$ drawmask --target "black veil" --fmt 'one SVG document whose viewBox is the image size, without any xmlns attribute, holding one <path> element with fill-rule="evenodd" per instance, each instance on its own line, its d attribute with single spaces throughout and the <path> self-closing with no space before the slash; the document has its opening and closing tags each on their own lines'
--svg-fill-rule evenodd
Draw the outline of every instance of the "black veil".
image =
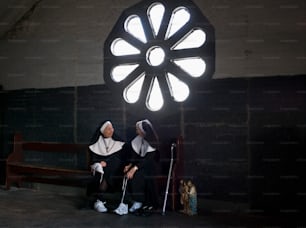
<svg viewBox="0 0 306 228">
<path fill-rule="evenodd" d="M 107 120 L 100 122 L 100 123 L 95 130 L 92 136 L 90 141 L 90 145 L 91 145 L 97 142 L 100 136 L 104 137 L 100 130 L 100 129 L 105 122 L 110 121 L 112 124 L 115 130 L 114 129 L 113 137 L 112 135 L 113 140 L 117 141 L 121 141 L 123 142 L 122 138 L 120 137 L 116 134 L 116 130 L 113 123 L 109 120 Z"/>
</svg>

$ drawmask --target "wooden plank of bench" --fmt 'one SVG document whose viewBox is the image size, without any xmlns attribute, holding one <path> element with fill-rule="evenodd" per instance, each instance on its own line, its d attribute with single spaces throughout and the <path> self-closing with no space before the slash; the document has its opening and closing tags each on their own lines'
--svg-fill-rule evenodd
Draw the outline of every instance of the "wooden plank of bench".
<svg viewBox="0 0 306 228">
<path fill-rule="evenodd" d="M 34 165 L 16 162 L 11 162 L 7 164 L 11 170 L 11 172 L 18 173 L 42 174 L 47 175 L 90 175 L 90 171 L 89 170 L 85 170 L 69 169 L 57 167 L 48 166 L 44 166 Z"/>
<path fill-rule="evenodd" d="M 64 178 L 64 176 L 24 176 L 22 179 L 23 182 L 29 182 L 40 183 L 58 185 L 68 186 L 79 187 L 86 187 L 89 181 L 90 181 L 90 177 L 84 176 L 79 177 L 75 178 L 74 177 L 68 178 Z"/>
<path fill-rule="evenodd" d="M 86 151 L 87 147 L 87 145 L 81 144 L 73 144 L 61 143 L 57 143 L 37 142 L 24 142 L 22 146 L 22 147 L 24 151 L 29 150 L 35 151 L 50 152 L 57 152 L 55 153 L 61 152 L 74 153 L 79 152 Z"/>
<path fill-rule="evenodd" d="M 85 186 L 91 178 L 91 173 L 87 170 L 78 170 L 61 168 L 53 167 L 41 167 L 33 165 L 18 163 L 14 163 L 10 162 L 12 163 L 7 164 L 7 168 L 9 169 L 10 175 L 9 179 L 7 183 L 7 189 L 9 189 L 11 182 L 17 182 L 20 187 L 20 182 L 26 182 L 24 181 L 43 183 L 60 185 L 79 186 Z"/>
</svg>

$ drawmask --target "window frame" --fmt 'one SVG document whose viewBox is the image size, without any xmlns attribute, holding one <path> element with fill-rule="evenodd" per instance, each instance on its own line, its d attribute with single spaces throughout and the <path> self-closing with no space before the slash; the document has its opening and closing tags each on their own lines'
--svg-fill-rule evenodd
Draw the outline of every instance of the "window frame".
<svg viewBox="0 0 306 228">
<path fill-rule="evenodd" d="M 215 34 L 214 27 L 202 13 L 200 9 L 191 1 L 187 0 L 179 0 L 171 1 L 159 0 L 155 1 L 151 0 L 144 0 L 124 10 L 113 27 L 104 44 L 104 80 L 107 86 L 117 95 L 123 97 L 123 91 L 135 78 L 145 72 L 145 78 L 142 89 L 140 92 L 139 99 L 133 104 L 126 102 L 128 106 L 132 106 L 133 109 L 142 110 L 146 107 L 146 100 L 150 86 L 152 78 L 157 77 L 162 92 L 164 103 L 162 110 L 173 110 L 174 106 L 178 106 L 182 103 L 187 102 L 193 92 L 193 87 L 200 85 L 213 76 L 215 69 Z M 189 11 L 191 15 L 187 26 L 183 27 L 175 33 L 168 39 L 164 39 L 168 27 L 168 23 L 161 23 L 158 34 L 155 36 L 152 30 L 150 21 L 146 12 L 153 3 L 159 3 L 163 4 L 165 8 L 164 17 L 162 22 L 169 21 L 171 17 L 173 10 L 181 6 L 186 7 Z M 204 74 L 199 77 L 192 77 L 183 73 L 181 69 L 172 61 L 174 59 L 189 57 L 201 57 L 206 62 L 206 68 Z M 206 35 L 205 42 L 201 47 L 179 50 L 170 50 L 178 41 L 193 29 L 202 28 Z M 180 102 L 175 101 L 170 92 L 166 76 L 166 72 L 173 74 L 179 79 L 183 81 L 189 86 L 190 94 L 186 101 Z M 146 36 L 147 42 L 143 43 L 135 37 L 129 34 L 125 29 L 126 20 L 133 15 L 140 16 L 143 26 L 144 32 Z M 136 55 L 117 56 L 113 55 L 111 48 L 113 41 L 119 38 L 123 39 L 140 50 L 140 54 Z M 118 82 L 113 81 L 111 74 L 113 68 L 121 64 L 127 64 L 125 63 L 140 64 L 135 70 L 131 72 L 132 77 L 129 76 L 122 81 Z M 148 64 L 146 58 L 147 50 L 153 46 L 159 46 L 165 51 L 165 61 L 161 64 L 157 66 L 152 66 Z"/>
</svg>

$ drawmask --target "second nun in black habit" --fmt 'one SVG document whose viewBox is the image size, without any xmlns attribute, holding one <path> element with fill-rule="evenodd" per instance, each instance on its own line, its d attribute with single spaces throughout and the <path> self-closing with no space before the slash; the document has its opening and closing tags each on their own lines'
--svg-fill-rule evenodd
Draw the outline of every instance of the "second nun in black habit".
<svg viewBox="0 0 306 228">
<path fill-rule="evenodd" d="M 137 135 L 130 143 L 129 148 L 131 152 L 129 152 L 130 156 L 129 161 L 127 166 L 125 166 L 124 171 L 128 180 L 127 185 L 129 194 L 132 201 L 132 205 L 129 209 L 129 213 L 133 213 L 140 209 L 145 207 L 156 208 L 158 203 L 157 197 L 156 190 L 153 177 L 155 174 L 157 162 L 158 154 L 159 153 L 158 148 L 159 141 L 158 136 L 149 120 L 145 119 L 137 122 L 136 125 L 136 131 Z M 118 214 L 122 215 L 128 212 L 122 213 L 119 207 L 114 211 Z"/>
</svg>

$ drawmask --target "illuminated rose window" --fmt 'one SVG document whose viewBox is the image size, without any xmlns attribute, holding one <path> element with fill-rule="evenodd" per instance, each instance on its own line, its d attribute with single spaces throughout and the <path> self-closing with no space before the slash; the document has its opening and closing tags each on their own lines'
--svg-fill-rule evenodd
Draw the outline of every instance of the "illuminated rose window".
<svg viewBox="0 0 306 228">
<path fill-rule="evenodd" d="M 163 108 L 165 104 L 170 102 L 179 103 L 184 102 L 189 96 L 192 91 L 192 83 L 199 83 L 201 79 L 210 78 L 214 72 L 214 59 L 215 55 L 214 34 L 214 30 L 212 26 L 197 7 L 191 2 L 187 0 L 176 1 L 144 1 L 124 11 L 121 15 L 113 29 L 105 42 L 104 51 L 104 78 L 106 83 L 120 92 L 126 102 L 130 104 L 137 104 L 144 105 L 151 111 L 157 111 Z"/>
</svg>

